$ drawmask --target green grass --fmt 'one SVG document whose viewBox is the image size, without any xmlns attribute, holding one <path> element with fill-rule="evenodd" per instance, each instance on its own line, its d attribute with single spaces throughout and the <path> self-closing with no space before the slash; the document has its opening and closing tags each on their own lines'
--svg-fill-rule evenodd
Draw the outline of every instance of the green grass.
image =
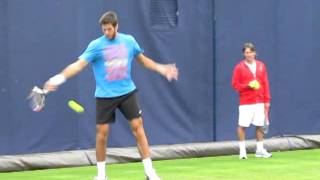
<svg viewBox="0 0 320 180">
<path fill-rule="evenodd" d="M 314 150 L 306 150 L 282 152 L 274 152 L 272 158 L 266 159 L 255 158 L 253 154 L 249 155 L 247 160 L 239 160 L 237 156 L 230 156 L 210 157 L 186 159 L 172 160 L 154 161 L 154 165 L 163 180 L 225 180 L 261 180 L 265 179 L 278 180 L 298 180 L 302 179 L 309 180 L 316 180 L 320 179 L 320 149 Z M 96 168 L 94 166 L 87 167 L 67 168 L 19 172 L 7 173 L 0 173 L 0 179 L 3 180 L 91 180 L 96 173 Z M 110 180 L 144 180 L 142 163 L 128 163 L 126 164 L 118 164 L 108 165 L 107 173 Z"/>
</svg>

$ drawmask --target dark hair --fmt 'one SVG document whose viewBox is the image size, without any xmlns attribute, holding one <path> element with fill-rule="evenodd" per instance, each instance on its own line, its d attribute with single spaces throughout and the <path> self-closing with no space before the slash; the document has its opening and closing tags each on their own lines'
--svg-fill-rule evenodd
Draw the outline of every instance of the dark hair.
<svg viewBox="0 0 320 180">
<path fill-rule="evenodd" d="M 100 26 L 107 24 L 111 24 L 115 27 L 118 23 L 117 13 L 116 15 L 116 13 L 112 11 L 109 11 L 105 13 L 100 17 L 99 22 Z"/>
<path fill-rule="evenodd" d="M 244 53 L 246 49 L 248 49 L 252 51 L 252 52 L 256 52 L 256 49 L 253 43 L 249 42 L 248 42 L 244 44 L 242 51 Z"/>
</svg>

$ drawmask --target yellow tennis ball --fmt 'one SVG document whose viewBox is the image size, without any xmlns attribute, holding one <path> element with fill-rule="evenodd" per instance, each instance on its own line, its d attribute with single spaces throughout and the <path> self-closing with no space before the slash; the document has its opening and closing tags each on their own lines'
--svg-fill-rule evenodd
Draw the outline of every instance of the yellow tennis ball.
<svg viewBox="0 0 320 180">
<path fill-rule="evenodd" d="M 250 80 L 249 86 L 255 90 L 258 90 L 260 87 L 260 83 L 256 80 L 252 80 L 251 82 Z"/>
<path fill-rule="evenodd" d="M 256 81 L 254 80 L 253 80 L 249 82 L 249 87 L 253 88 L 254 89 L 256 85 Z"/>
<path fill-rule="evenodd" d="M 255 88 L 257 91 L 260 87 L 260 84 L 257 80 L 255 84 Z"/>
<path fill-rule="evenodd" d="M 73 110 L 78 113 L 83 113 L 84 112 L 84 108 L 79 104 L 75 101 L 73 100 L 69 100 L 68 102 L 68 106 Z"/>
<path fill-rule="evenodd" d="M 253 89 L 258 90 L 260 87 L 260 83 L 256 80 L 254 80 L 253 87 Z"/>
</svg>

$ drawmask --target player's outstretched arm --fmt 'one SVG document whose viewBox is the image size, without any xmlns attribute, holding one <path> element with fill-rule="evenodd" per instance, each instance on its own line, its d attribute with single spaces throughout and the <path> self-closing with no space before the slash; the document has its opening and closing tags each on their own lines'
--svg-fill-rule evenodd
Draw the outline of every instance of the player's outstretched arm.
<svg viewBox="0 0 320 180">
<path fill-rule="evenodd" d="M 79 59 L 73 63 L 69 65 L 60 73 L 52 77 L 45 83 L 44 88 L 45 90 L 49 92 L 57 90 L 58 86 L 62 84 L 68 79 L 74 76 L 80 72 L 86 67 L 88 63 L 87 61 L 82 59 Z"/>
<path fill-rule="evenodd" d="M 175 64 L 161 64 L 157 63 L 151 59 L 145 56 L 141 53 L 142 54 L 137 55 L 136 59 L 137 59 L 139 63 L 143 65 L 145 67 L 149 69 L 157 72 L 163 76 L 169 81 L 176 80 L 178 80 L 179 72 Z"/>
</svg>

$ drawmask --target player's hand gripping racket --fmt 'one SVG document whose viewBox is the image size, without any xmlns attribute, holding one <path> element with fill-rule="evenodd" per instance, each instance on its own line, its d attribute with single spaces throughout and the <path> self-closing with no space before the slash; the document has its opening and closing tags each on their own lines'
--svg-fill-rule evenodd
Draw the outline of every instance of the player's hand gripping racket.
<svg viewBox="0 0 320 180">
<path fill-rule="evenodd" d="M 38 88 L 36 85 L 31 91 L 28 97 L 27 98 L 29 101 L 29 105 L 32 110 L 36 112 L 39 112 L 44 108 L 45 104 L 45 100 L 46 96 L 48 93 L 48 91 L 44 89 Z"/>
<path fill-rule="evenodd" d="M 266 134 L 268 133 L 269 129 L 270 122 L 269 121 L 269 112 L 270 106 L 265 106 L 265 117 L 263 129 L 263 133 Z"/>
</svg>

